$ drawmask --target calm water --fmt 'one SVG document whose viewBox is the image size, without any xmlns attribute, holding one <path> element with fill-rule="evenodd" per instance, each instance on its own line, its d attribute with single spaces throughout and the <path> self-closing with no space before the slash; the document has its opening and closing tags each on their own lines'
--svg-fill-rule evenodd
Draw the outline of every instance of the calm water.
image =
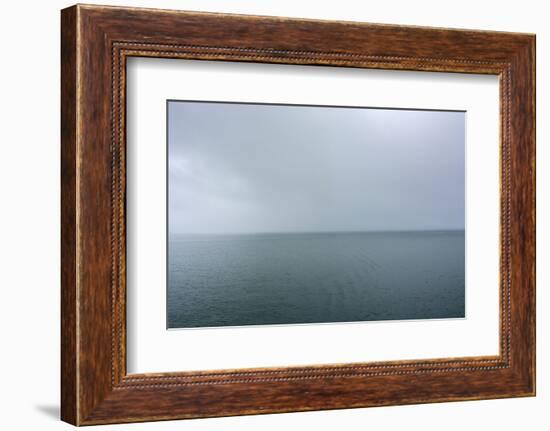
<svg viewBox="0 0 550 431">
<path fill-rule="evenodd" d="M 464 231 L 431 231 L 427 232 L 328 233 L 233 235 L 195 235 L 172 237 L 169 243 L 168 294 L 168 328 L 363 321 L 403 319 L 454 318 L 465 316 L 465 250 Z"/>
</svg>

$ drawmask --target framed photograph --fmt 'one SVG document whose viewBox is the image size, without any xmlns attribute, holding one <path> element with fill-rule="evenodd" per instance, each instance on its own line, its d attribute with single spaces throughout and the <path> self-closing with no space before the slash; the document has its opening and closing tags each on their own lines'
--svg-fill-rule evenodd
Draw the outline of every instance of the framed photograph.
<svg viewBox="0 0 550 431">
<path fill-rule="evenodd" d="M 535 35 L 524 34 L 82 5 L 62 10 L 61 44 L 62 52 L 62 328 L 61 419 L 76 425 L 84 425 L 527 396 L 535 395 Z"/>
</svg>

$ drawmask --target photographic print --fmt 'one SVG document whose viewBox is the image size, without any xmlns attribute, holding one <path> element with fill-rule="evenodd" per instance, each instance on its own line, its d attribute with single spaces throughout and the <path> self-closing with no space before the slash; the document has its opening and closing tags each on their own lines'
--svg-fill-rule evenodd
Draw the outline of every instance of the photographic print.
<svg viewBox="0 0 550 431">
<path fill-rule="evenodd" d="M 168 184 L 167 279 L 167 328 L 186 328 L 460 318 L 465 318 L 465 111 L 168 100 L 167 105 Z"/>
</svg>

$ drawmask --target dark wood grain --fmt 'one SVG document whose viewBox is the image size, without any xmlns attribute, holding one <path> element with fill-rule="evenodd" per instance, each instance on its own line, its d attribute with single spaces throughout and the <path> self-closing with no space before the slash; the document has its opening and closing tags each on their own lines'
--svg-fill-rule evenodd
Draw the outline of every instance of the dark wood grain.
<svg viewBox="0 0 550 431">
<path fill-rule="evenodd" d="M 535 183 L 534 90 L 535 40 L 534 35 L 260 17 L 93 6 L 75 6 L 62 11 L 62 419 L 76 425 L 199 417 L 329 409 L 535 395 Z M 433 359 L 429 360 L 279 368 L 126 375 L 125 338 L 126 277 L 125 242 L 125 141 L 126 58 L 136 56 L 372 68 L 494 74 L 500 76 L 501 134 L 501 306 L 500 351 L 499 356 Z"/>
<path fill-rule="evenodd" d="M 61 312 L 62 316 L 61 325 L 61 416 L 63 420 L 72 423 L 78 423 L 77 407 L 78 403 L 77 388 L 77 323 L 76 316 L 77 310 L 76 287 L 76 178 L 76 86 L 76 64 L 77 60 L 76 43 L 76 8 L 67 9 L 62 15 L 61 26 L 61 254 L 62 258 L 61 275 Z"/>
</svg>

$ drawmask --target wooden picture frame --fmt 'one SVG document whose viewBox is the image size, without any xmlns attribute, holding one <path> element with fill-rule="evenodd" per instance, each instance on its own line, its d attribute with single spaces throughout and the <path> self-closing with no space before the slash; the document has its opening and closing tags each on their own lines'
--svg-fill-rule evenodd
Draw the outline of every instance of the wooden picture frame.
<svg viewBox="0 0 550 431">
<path fill-rule="evenodd" d="M 527 34 L 414 27 L 128 8 L 78 5 L 62 10 L 61 177 L 62 238 L 61 419 L 75 425 L 83 425 L 406 404 L 526 396 L 535 395 L 535 36 Z M 125 64 L 130 56 L 334 66 L 361 68 L 491 74 L 500 76 L 501 177 L 500 354 L 496 356 L 256 369 L 128 375 L 126 371 L 125 198 Z"/>
</svg>

